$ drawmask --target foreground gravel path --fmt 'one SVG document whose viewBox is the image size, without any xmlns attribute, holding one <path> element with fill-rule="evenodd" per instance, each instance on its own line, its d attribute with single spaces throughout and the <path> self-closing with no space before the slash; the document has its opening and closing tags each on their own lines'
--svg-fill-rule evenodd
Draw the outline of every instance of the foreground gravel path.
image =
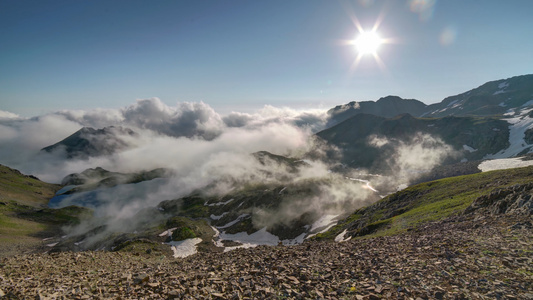
<svg viewBox="0 0 533 300">
<path fill-rule="evenodd" d="M 0 260 L 0 299 L 36 299 L 211 299 L 391 299 L 533 299 L 533 233 L 531 217 L 501 217 L 456 218 L 431 224 L 419 230 L 396 236 L 357 240 L 340 243 L 326 242 L 310 242 L 297 246 L 259 247 L 252 249 L 241 249 L 226 253 L 202 253 L 182 259 L 155 255 L 114 252 L 89 252 L 21 255 Z"/>
</svg>

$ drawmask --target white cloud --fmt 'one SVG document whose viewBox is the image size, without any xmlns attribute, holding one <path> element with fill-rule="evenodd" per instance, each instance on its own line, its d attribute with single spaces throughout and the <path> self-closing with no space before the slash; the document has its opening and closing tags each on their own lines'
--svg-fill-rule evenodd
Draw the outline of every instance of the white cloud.
<svg viewBox="0 0 533 300">
<path fill-rule="evenodd" d="M 18 119 L 22 118 L 18 115 L 7 111 L 4 111 L 0 110 L 0 120 Z"/>
</svg>

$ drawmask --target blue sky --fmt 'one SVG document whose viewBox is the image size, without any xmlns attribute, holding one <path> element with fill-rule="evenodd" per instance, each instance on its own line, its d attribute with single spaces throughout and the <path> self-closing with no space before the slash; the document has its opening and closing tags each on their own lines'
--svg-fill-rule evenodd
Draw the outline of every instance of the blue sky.
<svg viewBox="0 0 533 300">
<path fill-rule="evenodd" d="M 158 97 L 170 106 L 183 101 L 203 101 L 222 113 L 253 110 L 268 105 L 302 108 L 328 108 L 351 101 L 376 100 L 382 96 L 391 95 L 417 99 L 429 104 L 476 87 L 487 81 L 533 73 L 533 0 L 494 1 L 465 1 L 412 0 L 417 3 L 427 3 L 426 14 L 420 13 L 412 1 L 328 1 L 324 0 L 250 1 L 52 1 L 0 0 L 0 110 L 31 116 L 63 109 L 116 108 L 131 104 L 137 99 Z M 345 45 L 344 41 L 354 39 L 358 32 L 354 19 L 367 31 L 381 19 L 377 32 L 392 43 L 382 44 L 377 53 L 382 65 L 369 55 L 363 57 L 354 68 L 354 62 L 358 55 L 353 45 Z"/>
</svg>

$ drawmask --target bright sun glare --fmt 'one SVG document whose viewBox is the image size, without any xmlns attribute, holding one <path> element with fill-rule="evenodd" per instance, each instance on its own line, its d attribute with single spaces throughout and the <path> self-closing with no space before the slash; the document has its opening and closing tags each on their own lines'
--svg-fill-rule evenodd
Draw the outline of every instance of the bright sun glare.
<svg viewBox="0 0 533 300">
<path fill-rule="evenodd" d="M 375 55 L 378 49 L 383 42 L 383 41 L 375 31 L 370 31 L 368 32 L 362 31 L 359 35 L 354 42 L 356 48 L 359 54 L 362 55 L 370 54 Z"/>
</svg>

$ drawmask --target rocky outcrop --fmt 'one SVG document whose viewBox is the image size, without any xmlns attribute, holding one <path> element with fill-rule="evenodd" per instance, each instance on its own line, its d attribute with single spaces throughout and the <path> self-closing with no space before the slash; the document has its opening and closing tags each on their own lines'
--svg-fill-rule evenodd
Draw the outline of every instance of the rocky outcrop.
<svg viewBox="0 0 533 300">
<path fill-rule="evenodd" d="M 488 194 L 481 196 L 474 200 L 472 204 L 465 210 L 465 213 L 482 212 L 486 212 L 494 215 L 507 214 L 533 215 L 533 183 L 523 184 L 515 185 L 505 189 L 499 189 Z"/>
</svg>

